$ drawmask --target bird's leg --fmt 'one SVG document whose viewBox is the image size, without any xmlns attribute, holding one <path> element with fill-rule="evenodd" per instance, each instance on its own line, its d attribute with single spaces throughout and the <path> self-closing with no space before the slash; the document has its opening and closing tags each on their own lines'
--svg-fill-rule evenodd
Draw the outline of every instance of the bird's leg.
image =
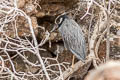
<svg viewBox="0 0 120 80">
<path fill-rule="evenodd" d="M 73 55 L 72 62 L 72 68 L 74 68 L 74 65 L 75 55 Z"/>
</svg>

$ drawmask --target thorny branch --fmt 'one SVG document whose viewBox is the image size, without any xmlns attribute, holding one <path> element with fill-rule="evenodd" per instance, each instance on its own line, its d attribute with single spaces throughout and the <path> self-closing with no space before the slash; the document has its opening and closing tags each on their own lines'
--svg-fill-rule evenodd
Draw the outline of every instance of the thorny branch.
<svg viewBox="0 0 120 80">
<path fill-rule="evenodd" d="M 0 5 L 1 10 L 0 11 L 2 13 L 6 15 L 1 18 L 0 21 L 0 50 L 7 58 L 8 59 L 3 59 L 1 55 L 0 57 L 1 61 L 0 62 L 1 64 L 0 69 L 1 67 L 1 72 L 0 74 L 8 74 L 5 77 L 18 80 L 25 79 L 25 76 L 32 77 L 36 79 L 38 78 L 34 77 L 37 75 L 42 76 L 40 77 L 44 79 L 50 80 L 50 75 L 51 75 L 48 71 L 54 74 L 57 74 L 56 78 L 57 77 L 62 74 L 62 67 L 66 67 L 64 65 L 69 63 L 59 63 L 57 59 L 53 59 L 45 58 L 45 59 L 40 56 L 40 54 L 39 50 L 44 50 L 43 48 L 39 49 L 39 46 L 42 46 L 49 38 L 49 32 L 46 32 L 48 36 L 46 36 L 46 38 L 42 40 L 40 44 L 38 45 L 34 30 L 32 25 L 31 18 L 23 11 L 19 9 L 18 10 L 17 4 L 17 0 L 10 1 L 6 1 L 4 0 L 0 3 L 3 5 Z M 41 69 L 39 73 L 35 73 L 35 74 L 29 71 L 27 72 L 17 71 L 15 67 L 15 65 L 12 59 L 14 57 L 10 57 L 10 53 L 8 52 L 16 52 L 16 56 L 22 57 L 21 58 L 26 66 L 26 62 L 27 64 L 37 68 L 38 66 Z M 27 21 L 29 25 L 30 31 L 32 36 L 33 42 L 30 42 L 28 38 L 26 36 L 25 39 L 23 39 L 20 37 L 19 37 L 16 23 L 17 23 L 16 17 L 18 16 L 23 16 Z M 12 24 L 15 29 L 15 34 L 16 38 L 9 37 L 6 33 L 4 29 L 6 25 L 11 23 L 13 22 L 16 24 Z M 40 63 L 36 62 L 37 63 L 34 63 L 28 60 L 28 58 L 24 55 L 22 55 L 26 53 L 26 51 L 30 53 L 29 54 L 37 56 Z M 7 61 L 10 62 L 11 67 L 13 71 L 8 67 L 7 69 L 5 66 Z M 56 61 L 56 64 L 46 64 L 51 60 Z M 50 68 L 55 67 L 57 66 L 59 70 L 58 71 L 54 71 L 54 70 Z M 1 78 L 4 78 L 4 76 L 1 76 Z M 9 10 L 4 10 L 4 8 L 7 9 Z M 6 72 L 8 73 L 4 73 L 4 71 Z M 43 76 L 45 76 L 45 77 L 41 77 Z M 10 5 L 7 5 L 8 4 Z M 13 77 L 10 77 L 11 76 Z"/>
</svg>

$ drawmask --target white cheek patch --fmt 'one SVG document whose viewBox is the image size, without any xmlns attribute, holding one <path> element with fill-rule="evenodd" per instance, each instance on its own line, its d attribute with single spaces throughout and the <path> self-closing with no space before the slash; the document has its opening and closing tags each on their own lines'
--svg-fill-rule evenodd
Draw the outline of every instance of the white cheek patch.
<svg viewBox="0 0 120 80">
<path fill-rule="evenodd" d="M 60 18 L 59 24 L 61 24 L 63 19 L 64 18 Z"/>
</svg>

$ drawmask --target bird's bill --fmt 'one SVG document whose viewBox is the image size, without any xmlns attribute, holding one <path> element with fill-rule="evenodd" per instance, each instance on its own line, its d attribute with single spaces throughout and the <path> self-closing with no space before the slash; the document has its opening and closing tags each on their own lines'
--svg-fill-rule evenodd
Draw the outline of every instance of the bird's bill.
<svg viewBox="0 0 120 80">
<path fill-rule="evenodd" d="M 55 31 L 58 27 L 58 25 L 56 24 L 52 25 L 54 26 L 52 30 L 49 32 L 51 32 Z"/>
</svg>

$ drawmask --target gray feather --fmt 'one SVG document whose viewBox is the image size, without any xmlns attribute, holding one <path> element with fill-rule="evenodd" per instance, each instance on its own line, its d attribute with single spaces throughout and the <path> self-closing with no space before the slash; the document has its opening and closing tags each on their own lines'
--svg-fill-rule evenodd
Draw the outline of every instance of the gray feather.
<svg viewBox="0 0 120 80">
<path fill-rule="evenodd" d="M 84 35 L 81 28 L 80 27 L 75 21 L 69 18 L 65 18 L 58 30 L 59 30 L 59 31 L 61 34 L 62 38 L 64 42 L 64 46 L 69 50 L 79 59 L 84 62 L 86 55 L 86 47 Z"/>
</svg>

